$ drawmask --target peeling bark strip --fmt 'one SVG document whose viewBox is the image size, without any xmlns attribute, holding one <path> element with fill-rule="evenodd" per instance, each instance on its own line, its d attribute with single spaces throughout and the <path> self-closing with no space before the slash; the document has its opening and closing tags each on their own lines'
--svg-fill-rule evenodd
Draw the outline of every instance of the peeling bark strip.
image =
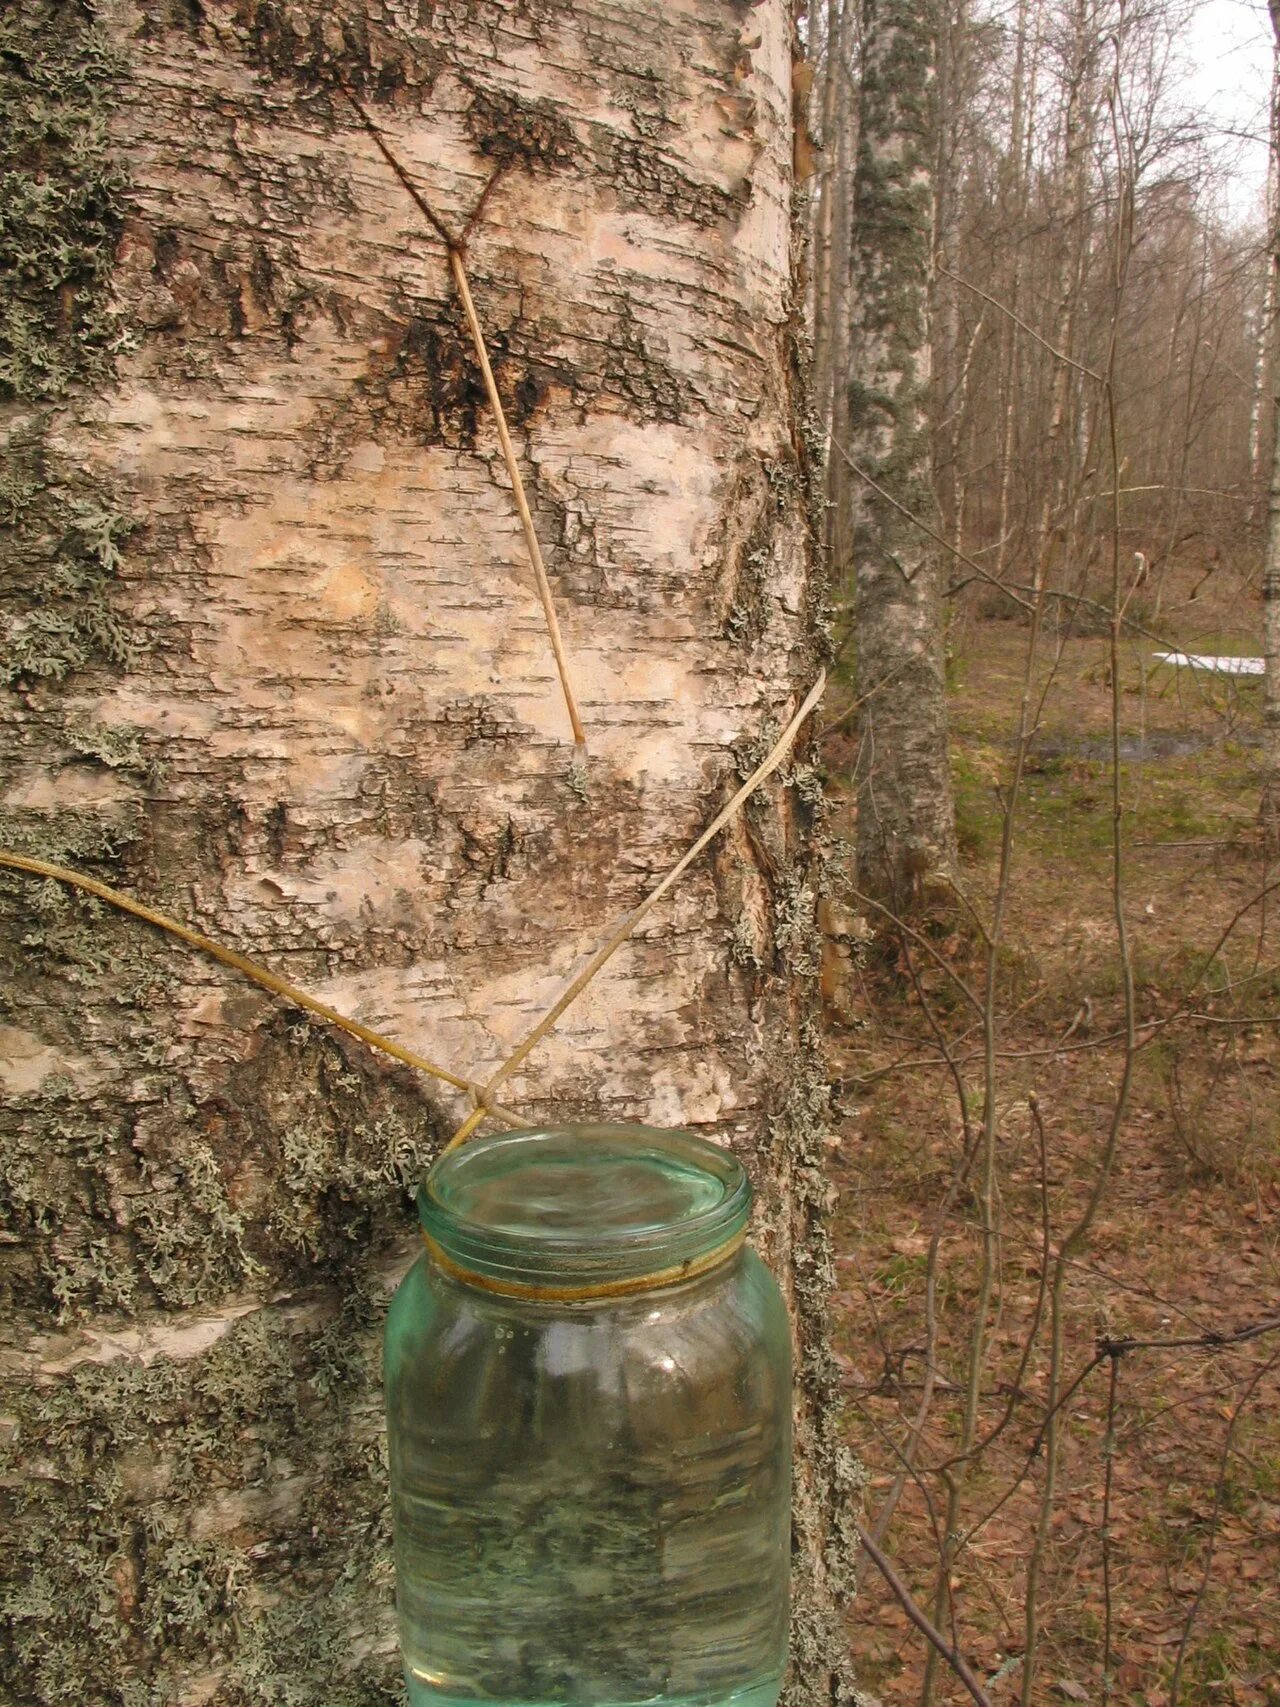
<svg viewBox="0 0 1280 1707">
<path fill-rule="evenodd" d="M 44 414 L 0 416 L 9 456 L 1 520 L 12 625 L 29 637 L 3 710 L 0 844 L 89 872 L 265 959 L 327 1002 L 428 1055 L 492 1073 L 619 912 L 637 902 L 763 755 L 756 735 L 813 680 L 808 466 L 798 442 L 791 284 L 791 34 L 782 1 L 510 0 L 227 0 L 215 12 L 172 0 L 48 0 L 27 58 L 46 91 L 46 139 L 75 188 L 129 163 L 113 276 L 68 279 L 76 310 L 41 321 Z M 398 1699 L 375 1349 L 382 1311 L 412 1238 L 409 1189 L 464 1102 L 433 1094 L 201 960 L 156 953 L 133 924 L 58 886 L 2 877 L 1 1230 L 0 1527 L 6 1535 L 0 1694 L 13 1703 L 363 1706 Z M 840 1617 L 853 1563 L 852 1465 L 840 1444 L 827 1346 L 823 1071 L 805 1016 L 814 985 L 813 772 L 794 760 L 616 958 L 509 1092 L 534 1118 L 615 1117 L 698 1126 L 739 1149 L 761 1192 L 760 1238 L 793 1300 L 800 1348 L 794 1701 L 848 1698 Z M 563 709 L 478 373 L 445 265 L 336 86 L 353 88 L 454 230 L 501 162 L 510 160 L 469 243 L 468 266 L 593 740 L 586 782 L 561 741 Z M 100 395 L 92 352 L 105 285 L 129 342 Z M 128 64 L 124 82 L 45 77 L 85 44 Z M 59 624 L 37 633 L 38 604 L 53 586 Z"/>
<path fill-rule="evenodd" d="M 863 63 L 859 97 L 858 151 L 854 185 L 851 374 L 847 395 L 849 451 L 870 480 L 854 480 L 851 493 L 859 697 L 865 698 L 858 766 L 858 859 L 860 888 L 900 911 L 912 910 L 928 892 L 931 878 L 954 869 L 956 850 L 947 740 L 941 609 L 942 567 L 912 515 L 936 527 L 928 425 L 930 382 L 929 278 L 933 209 L 935 7 L 908 0 L 861 0 Z"/>
</svg>

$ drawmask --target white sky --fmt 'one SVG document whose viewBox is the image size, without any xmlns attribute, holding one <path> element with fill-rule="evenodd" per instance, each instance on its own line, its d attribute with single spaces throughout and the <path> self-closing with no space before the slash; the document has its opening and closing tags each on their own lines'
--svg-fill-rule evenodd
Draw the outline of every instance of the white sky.
<svg viewBox="0 0 1280 1707">
<path fill-rule="evenodd" d="M 1273 53 L 1273 34 L 1265 0 L 1198 0 L 1185 33 L 1185 70 L 1179 95 L 1198 111 L 1215 136 L 1215 151 L 1230 178 L 1226 202 L 1233 214 L 1262 216 L 1267 164 L 1267 111 Z"/>
</svg>

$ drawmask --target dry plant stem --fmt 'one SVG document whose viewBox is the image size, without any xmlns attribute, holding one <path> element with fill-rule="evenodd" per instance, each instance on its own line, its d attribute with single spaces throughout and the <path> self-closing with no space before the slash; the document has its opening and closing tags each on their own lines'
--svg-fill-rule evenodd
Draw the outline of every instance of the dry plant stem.
<svg viewBox="0 0 1280 1707">
<path fill-rule="evenodd" d="M 1012 309 L 967 279 L 938 263 L 935 270 L 940 274 L 950 278 L 996 309 L 1056 359 L 1100 384 L 1104 383 L 1103 376 L 1085 365 L 1075 361 L 1039 334 Z"/>
<path fill-rule="evenodd" d="M 888 672 L 871 688 L 856 698 L 848 705 L 829 723 L 825 723 L 817 737 L 820 744 L 854 718 L 856 713 L 894 680 L 904 666 Z"/>
<path fill-rule="evenodd" d="M 586 737 L 571 684 L 567 660 L 542 555 L 503 408 L 490 363 L 481 325 L 475 308 L 461 251 L 452 243 L 449 249 L 450 267 L 473 340 L 511 483 L 527 548 L 532 565 L 576 747 L 585 755 Z"/>
<path fill-rule="evenodd" d="M 1082 593 L 1040 587 L 1036 585 L 1006 581 L 981 566 L 969 555 L 958 549 L 920 517 L 893 499 L 854 461 L 843 446 L 828 432 L 828 441 L 851 470 L 926 535 L 944 548 L 955 559 L 973 571 L 971 576 L 944 589 L 944 598 L 953 598 L 976 577 L 994 588 L 1030 613 L 1037 598 L 1066 603 L 1077 609 L 1111 617 L 1111 607 Z M 1168 651 L 1180 650 L 1176 642 L 1126 615 L 1123 620 L 1124 629 Z M 1114 500 L 1129 489 L 1115 488 L 1098 496 Z"/>
<path fill-rule="evenodd" d="M 890 908 L 860 890 L 850 888 L 849 895 L 860 904 L 871 908 L 903 935 L 909 938 L 928 955 L 956 986 L 976 1013 L 982 1015 L 982 1005 L 977 995 L 970 986 L 954 969 L 925 936 L 903 920 Z"/>
<path fill-rule="evenodd" d="M 1117 158 L 1121 163 L 1121 182 L 1114 255 L 1115 277 L 1104 399 L 1115 491 L 1111 522 L 1112 587 L 1109 654 L 1111 683 L 1112 905 L 1124 1000 L 1124 1053 L 1120 1084 L 1116 1091 L 1109 1128 L 1093 1184 L 1082 1211 L 1059 1247 L 1051 1289 L 1051 1337 L 1044 1477 L 1027 1577 L 1022 1707 L 1031 1707 L 1038 1653 L 1038 1595 L 1055 1496 L 1059 1453 L 1058 1398 L 1064 1349 L 1066 1259 L 1077 1257 L 1084 1247 L 1110 1181 L 1128 1105 L 1137 1051 L 1134 981 L 1123 894 L 1124 867 L 1121 729 L 1120 645 L 1123 624 L 1119 482 L 1121 470 L 1114 381 L 1119 310 L 1124 291 L 1132 178 L 1126 175 L 1127 151 L 1121 140 L 1115 99 L 1111 100 L 1111 117 Z"/>
<path fill-rule="evenodd" d="M 818 193 L 811 240 L 814 337 L 813 374 L 813 397 L 824 420 L 830 416 L 834 367 L 830 359 L 834 321 L 832 300 L 835 290 L 832 262 L 835 204 L 840 188 L 835 167 L 833 144 L 837 138 L 836 113 L 839 89 L 838 74 L 839 37 L 842 25 L 840 0 L 827 0 L 821 46 L 822 90 L 820 105 L 820 136 L 827 163 L 818 175 Z"/>
<path fill-rule="evenodd" d="M 958 549 L 940 533 L 898 501 L 881 486 L 856 462 L 844 446 L 832 434 L 826 433 L 827 440 L 851 471 L 881 498 L 936 543 L 943 546 L 951 555 L 971 569 L 976 576 L 1004 593 L 1014 602 L 1030 610 L 1031 603 L 966 554 Z"/>
<path fill-rule="evenodd" d="M 106 885 L 79 872 L 7 850 L 0 850 L 0 866 L 63 883 L 78 889 L 173 936 L 266 989 L 385 1054 L 425 1074 L 473 1095 L 482 1094 L 483 1087 L 476 1081 L 460 1076 L 329 1007 L 253 960 Z M 529 1124 L 516 1111 L 490 1104 L 494 1111 L 520 1128 Z"/>
<path fill-rule="evenodd" d="M 1105 1462 L 1101 1523 L 1101 1559 L 1103 1584 L 1104 1618 L 1101 1689 L 1104 1702 L 1110 1699 L 1114 1685 L 1114 1670 L 1112 1656 L 1113 1615 L 1111 1511 L 1116 1450 L 1115 1421 L 1120 1354 L 1112 1354 L 1110 1361 L 1110 1371 L 1103 1451 Z"/>
<path fill-rule="evenodd" d="M 468 217 L 456 247 L 465 253 L 466 246 L 472 234 L 481 221 L 489 201 L 511 163 L 511 160 L 501 160 L 494 168 L 477 202 Z"/>
<path fill-rule="evenodd" d="M 860 1542 L 890 1587 L 906 1614 L 931 1644 L 931 1649 L 946 1661 L 979 1707 L 994 1707 L 991 1699 L 958 1649 L 952 1647 L 915 1601 L 888 1558 L 861 1523 L 857 1526 Z"/>
<path fill-rule="evenodd" d="M 1039 1283 L 1031 1320 L 1021 1351 L 1018 1365 L 1010 1382 L 1009 1400 L 1002 1415 L 986 1434 L 971 1447 L 968 1457 L 976 1461 L 1000 1437 L 1011 1421 L 1022 1393 L 1022 1382 L 1037 1340 L 1044 1309 L 1048 1281 L 1052 1260 L 1051 1219 L 1048 1189 L 1047 1135 L 1036 1096 L 1031 1093 L 1030 1109 L 1038 1143 L 1039 1183 L 1041 1218 Z M 945 1474 L 962 1460 L 958 1454 L 931 1468 L 937 1473 Z M 976 1534 L 978 1525 L 969 1534 Z"/>
<path fill-rule="evenodd" d="M 721 829 L 732 820 L 752 793 L 782 764 L 806 719 L 817 705 L 825 688 L 826 672 L 821 670 L 817 680 L 787 725 L 772 750 L 676 864 L 635 908 L 625 915 L 580 972 L 570 982 L 554 1005 L 489 1079 L 477 1097 L 478 1106 L 449 1141 L 444 1154 L 469 1137 L 490 1111 L 492 1093 L 525 1059 L 620 947 L 625 943 L 641 920 L 678 880 Z"/>
<path fill-rule="evenodd" d="M 1280 1316 L 1265 1319 L 1241 1329 L 1224 1332 L 1209 1330 L 1198 1335 L 1164 1339 L 1099 1340 L 1095 1353 L 1058 1394 L 1051 1409 L 1046 1411 L 1022 1460 L 1021 1467 L 997 1500 L 967 1531 L 971 1542 L 1004 1508 L 1030 1474 L 1045 1445 L 1054 1419 L 1067 1406 L 1094 1371 L 1114 1356 L 1145 1350 L 1195 1350 L 1219 1351 L 1258 1339 L 1280 1330 Z M 927 1466 L 922 1474 L 933 1474 L 935 1467 Z M 1083 1266 L 1069 1262 L 1068 1266 Z"/>
<path fill-rule="evenodd" d="M 501 166 L 489 178 L 461 238 L 454 236 L 419 190 L 365 108 L 343 82 L 339 86 L 377 148 L 421 214 L 446 246 L 453 280 L 465 314 L 482 373 L 533 571 L 576 747 L 580 755 L 586 755 L 586 737 L 572 688 L 567 660 L 542 556 L 480 322 L 470 290 L 463 257 L 465 245 L 500 177 Z"/>
<path fill-rule="evenodd" d="M 456 239 L 428 202 L 389 146 L 368 112 L 345 83 L 338 79 L 338 86 L 382 156 L 420 212 L 448 249 L 453 250 Z"/>
<path fill-rule="evenodd" d="M 1280 1016 L 1264 1014 L 1235 1018 L 1205 1014 L 1192 1007 L 1190 998 L 1160 1020 L 1141 1022 L 1142 1037 L 1135 1042 L 1135 1050 L 1140 1053 L 1176 1024 L 1186 1021 L 1229 1027 L 1245 1027 L 1280 1024 Z M 1237 908 L 1205 955 L 1189 987 L 1192 996 L 1241 922 L 1256 907 L 1263 907 L 1271 894 L 1280 888 L 1280 876 L 1267 882 Z M 1101 1050 L 1126 1041 L 1129 1031 L 1123 1029 L 1087 1039 L 1062 1040 L 1051 1046 L 1025 1050 L 997 1052 L 996 1060 L 1001 1062 L 1051 1058 L 1062 1055 Z M 895 1061 L 853 1082 L 869 1086 L 898 1072 L 941 1067 L 951 1070 L 985 1058 L 980 1050 L 964 1054 L 943 1052 L 933 1057 L 903 1055 Z M 1268 977 L 1276 968 L 1268 967 L 1234 981 L 1236 990 L 1257 978 Z M 972 1005 L 980 1011 L 980 1004 L 971 996 Z M 857 896 L 867 904 L 874 905 L 867 897 Z M 956 979 L 968 996 L 968 987 Z"/>
<path fill-rule="evenodd" d="M 1230 1417 L 1224 1437 L 1210 1520 L 1203 1572 L 1197 1592 L 1185 1618 L 1170 1684 L 1169 1696 L 1171 1707 L 1179 1707 L 1182 1671 L 1192 1631 L 1205 1597 L 1210 1580 L 1225 1491 L 1226 1475 L 1236 1429 L 1242 1415 L 1263 1377 L 1280 1362 L 1279 1351 L 1256 1370 Z"/>
<path fill-rule="evenodd" d="M 949 1216 L 972 1166 L 976 1152 L 967 1090 L 959 1070 L 951 1063 L 952 1077 L 961 1116 L 963 1139 L 962 1152 L 945 1197 L 935 1218 L 927 1255 L 925 1279 L 925 1371 L 920 1400 L 903 1442 L 895 1451 L 901 1465 L 871 1528 L 877 1542 L 883 1541 L 910 1476 L 915 1477 L 915 1457 L 923 1437 L 937 1380 L 937 1273 L 942 1239 Z M 945 1036 L 922 990 L 912 957 L 908 952 L 907 961 L 915 993 L 942 1052 L 950 1058 Z M 945 1533 L 941 1538 L 940 1552 L 946 1553 Z"/>
<path fill-rule="evenodd" d="M 982 1247 L 978 1286 L 966 1363 L 964 1407 L 955 1463 L 958 1471 L 948 1479 L 947 1546 L 938 1562 L 934 1609 L 935 1620 L 941 1621 L 949 1604 L 951 1574 L 961 1548 L 960 1519 L 966 1478 L 977 1436 L 983 1372 L 987 1361 L 989 1316 L 999 1271 L 996 1160 L 997 990 L 1000 950 L 1012 876 L 1015 822 L 1029 745 L 1035 726 L 1032 703 L 1044 607 L 1042 592 L 1047 567 L 1044 543 L 1036 565 L 1031 617 L 1023 669 L 1013 770 L 1003 812 L 999 867 L 991 923 L 986 933 L 987 948 L 983 995 L 980 1009 L 983 1032 L 984 1101 L 979 1187 Z M 921 1695 L 925 1707 L 931 1702 L 936 1670 L 936 1657 L 930 1654 Z"/>
<path fill-rule="evenodd" d="M 940 1515 L 926 1481 L 917 1467 L 912 1464 L 903 1464 L 903 1471 L 910 1479 L 919 1494 L 930 1525 L 934 1546 L 940 1551 L 944 1544 Z M 851 1403 L 871 1431 L 878 1435 L 895 1457 L 900 1457 L 900 1449 L 885 1426 L 878 1420 L 860 1400 L 854 1399 Z M 883 1540 L 872 1525 L 868 1532 L 876 1544 L 881 1544 Z"/>
<path fill-rule="evenodd" d="M 893 1352 L 882 1326 L 881 1315 L 867 1281 L 859 1255 L 855 1249 L 849 1253 L 847 1259 L 856 1270 L 858 1280 L 867 1299 L 871 1318 L 872 1329 L 885 1372 L 887 1376 L 893 1361 Z"/>
</svg>

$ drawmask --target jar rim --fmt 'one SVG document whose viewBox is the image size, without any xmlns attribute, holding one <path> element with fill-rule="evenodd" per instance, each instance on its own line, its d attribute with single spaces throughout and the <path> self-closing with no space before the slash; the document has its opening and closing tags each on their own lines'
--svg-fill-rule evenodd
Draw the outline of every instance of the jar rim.
<svg viewBox="0 0 1280 1707">
<path fill-rule="evenodd" d="M 506 1132 L 473 1140 L 441 1157 L 424 1178 L 418 1196 L 419 1215 L 428 1246 L 456 1276 L 498 1289 L 548 1296 L 599 1296 L 675 1282 L 716 1265 L 740 1246 L 753 1194 L 744 1168 L 730 1151 L 688 1131 L 607 1123 L 568 1125 Z"/>
</svg>

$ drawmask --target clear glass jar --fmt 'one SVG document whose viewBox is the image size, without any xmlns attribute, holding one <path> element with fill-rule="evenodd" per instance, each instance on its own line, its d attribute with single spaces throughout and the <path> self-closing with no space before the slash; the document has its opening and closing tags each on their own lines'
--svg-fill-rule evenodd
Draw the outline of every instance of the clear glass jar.
<svg viewBox="0 0 1280 1707">
<path fill-rule="evenodd" d="M 450 1703 L 774 1706 L 786 1661 L 790 1522 L 790 1339 L 785 1309 L 775 1281 L 744 1242 L 751 1187 L 730 1153 L 689 1134 L 623 1126 L 578 1126 L 478 1138 L 441 1159 L 418 1194 L 426 1250 L 399 1287 L 386 1328 L 385 1361 L 400 1635 L 413 1707 Z"/>
</svg>

